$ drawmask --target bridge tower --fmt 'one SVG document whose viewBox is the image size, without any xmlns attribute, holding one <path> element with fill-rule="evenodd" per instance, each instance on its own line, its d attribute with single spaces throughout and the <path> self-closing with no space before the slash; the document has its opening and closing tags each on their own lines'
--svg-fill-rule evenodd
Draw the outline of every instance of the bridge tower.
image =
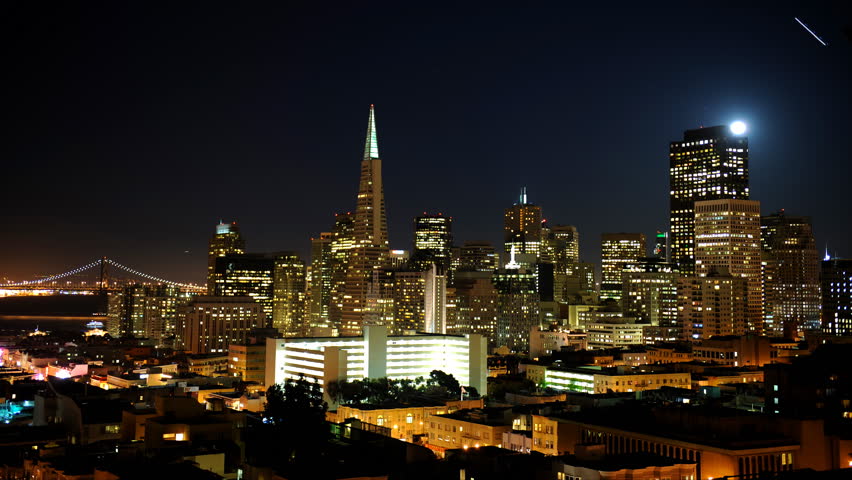
<svg viewBox="0 0 852 480">
<path fill-rule="evenodd" d="M 99 284 L 102 292 L 106 290 L 109 286 L 108 260 L 105 255 L 100 261 L 100 275 Z"/>
</svg>

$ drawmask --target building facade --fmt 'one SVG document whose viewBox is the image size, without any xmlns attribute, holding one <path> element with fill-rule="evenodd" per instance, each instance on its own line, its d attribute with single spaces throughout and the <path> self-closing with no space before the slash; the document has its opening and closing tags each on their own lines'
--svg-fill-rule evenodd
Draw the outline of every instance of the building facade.
<svg viewBox="0 0 852 480">
<path fill-rule="evenodd" d="M 764 270 L 764 293 L 765 299 L 764 318 L 767 334 L 782 335 L 785 331 L 794 332 L 818 328 L 820 323 L 820 304 L 819 261 L 810 218 L 799 216 L 789 216 L 782 210 L 775 214 L 761 217 L 761 240 Z"/>
<path fill-rule="evenodd" d="M 412 262 L 417 270 L 426 271 L 432 263 L 437 265 L 440 272 L 445 275 L 451 264 L 451 249 L 453 244 L 452 229 L 452 217 L 447 217 L 440 213 L 436 215 L 432 215 L 424 213 L 414 219 L 414 248 L 412 256 Z"/>
<path fill-rule="evenodd" d="M 193 353 L 218 353 L 227 354 L 231 345 L 245 342 L 251 330 L 262 326 L 265 318 L 261 305 L 248 296 L 197 296 L 179 310 L 180 332 L 178 348 Z"/>
<path fill-rule="evenodd" d="M 228 223 L 220 222 L 216 227 L 216 232 L 209 242 L 208 251 L 208 263 L 207 290 L 208 294 L 212 294 L 215 287 L 215 274 L 216 258 L 229 255 L 236 255 L 245 253 L 245 242 L 236 223 L 237 222 Z"/>
<path fill-rule="evenodd" d="M 318 382 L 324 388 L 329 382 L 346 380 L 351 381 L 366 378 L 415 379 L 419 377 L 428 378 L 432 370 L 440 370 L 452 375 L 463 385 L 474 386 L 483 396 L 487 390 L 486 378 L 488 374 L 486 343 L 485 338 L 479 335 L 451 335 L 419 334 L 390 336 L 386 326 L 370 325 L 364 327 L 364 336 L 292 338 L 267 339 L 266 384 L 280 383 L 287 379 L 298 379 L 300 375 Z"/>
<path fill-rule="evenodd" d="M 317 237 L 311 239 L 311 255 L 309 305 L 309 327 L 314 328 L 330 328 L 330 310 L 332 302 L 333 269 L 332 256 L 332 248 L 333 234 L 329 232 L 323 232 Z"/>
<path fill-rule="evenodd" d="M 720 335 L 741 335 L 747 332 L 747 284 L 744 278 L 723 273 L 711 273 L 704 277 L 681 277 L 678 281 L 678 319 L 683 340 L 696 341 Z"/>
<path fill-rule="evenodd" d="M 263 314 L 263 320 L 268 324 L 272 321 L 274 305 L 275 262 L 273 258 L 264 254 L 242 254 L 240 255 L 229 255 L 216 258 L 214 296 L 223 297 L 250 297 L 260 304 Z"/>
<path fill-rule="evenodd" d="M 541 251 L 542 233 L 542 214 L 541 207 L 528 202 L 526 188 L 523 188 L 518 202 L 505 210 L 504 221 L 504 246 L 505 252 L 514 251 L 518 254 L 532 255 L 538 257 Z"/>
<path fill-rule="evenodd" d="M 641 322 L 654 326 L 661 327 L 665 339 L 674 340 L 679 339 L 677 316 L 677 280 L 679 275 L 676 265 L 664 262 L 662 258 L 647 258 L 641 260 L 625 269 L 622 275 L 623 285 L 622 310 L 626 316 L 635 318 Z"/>
<path fill-rule="evenodd" d="M 694 274 L 694 203 L 698 201 L 721 199 L 749 199 L 748 150 L 748 140 L 746 136 L 733 134 L 726 125 L 684 131 L 683 140 L 670 143 L 670 207 L 671 261 L 677 263 L 682 274 L 689 275 Z"/>
<path fill-rule="evenodd" d="M 822 319 L 822 328 L 824 332 L 836 335 L 852 335 L 852 260 L 846 259 L 829 258 L 821 262 Z"/>
<path fill-rule="evenodd" d="M 760 236 L 760 205 L 759 201 L 728 199 L 695 202 L 695 247 L 694 252 L 696 272 L 699 276 L 705 276 L 712 271 L 727 270 L 731 275 L 745 279 L 747 286 L 746 330 L 759 333 L 763 331 L 763 293 Z"/>
<path fill-rule="evenodd" d="M 308 334 L 310 325 L 308 319 L 308 294 L 306 280 L 306 267 L 304 263 L 295 252 L 278 252 L 274 256 L 273 307 L 272 326 L 285 336 L 304 336 Z"/>
<path fill-rule="evenodd" d="M 623 271 L 628 265 L 635 264 L 639 258 L 646 256 L 646 242 L 645 235 L 641 233 L 603 233 L 601 239 L 601 266 L 602 270 L 600 298 L 621 301 L 623 287 L 622 276 Z"/>
</svg>

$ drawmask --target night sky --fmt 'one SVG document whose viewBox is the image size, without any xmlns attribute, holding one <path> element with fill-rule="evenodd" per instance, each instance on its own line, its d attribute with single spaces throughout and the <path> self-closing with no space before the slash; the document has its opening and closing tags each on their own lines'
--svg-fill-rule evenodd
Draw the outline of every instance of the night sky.
<svg viewBox="0 0 852 480">
<path fill-rule="evenodd" d="M 279 2 L 282 6 L 175 2 L 64 2 L 15 2 L 2 5 L 3 76 L 2 105 L 6 119 L 2 144 L 3 207 L 0 219 L 0 275 L 18 279 L 63 271 L 105 255 L 143 271 L 176 280 L 202 282 L 205 272 L 207 243 L 219 218 L 240 223 L 250 251 L 298 250 L 308 259 L 310 237 L 331 229 L 334 213 L 354 209 L 369 104 L 375 103 L 392 248 L 411 249 L 413 216 L 426 211 L 453 216 L 456 241 L 485 239 L 502 246 L 502 212 L 515 201 L 522 185 L 552 224 L 569 223 L 579 227 L 583 260 L 597 262 L 601 232 L 641 231 L 649 235 L 668 226 L 668 144 L 688 129 L 743 120 L 749 124 L 751 192 L 766 214 L 784 207 L 789 214 L 812 215 L 819 247 L 852 257 L 852 216 L 849 190 L 852 168 L 852 44 L 842 31 L 852 23 L 849 1 L 822 3 L 682 2 L 658 7 L 656 2 L 600 3 L 601 8 L 496 8 L 492 6 L 414 2 L 346 2 L 359 6 L 331 7 L 329 2 Z M 793 20 L 798 16 L 829 44 L 825 48 Z"/>
</svg>

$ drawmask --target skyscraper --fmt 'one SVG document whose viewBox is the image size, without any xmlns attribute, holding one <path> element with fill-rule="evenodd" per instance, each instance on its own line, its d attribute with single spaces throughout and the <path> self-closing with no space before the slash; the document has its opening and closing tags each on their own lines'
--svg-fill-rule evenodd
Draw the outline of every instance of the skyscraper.
<svg viewBox="0 0 852 480">
<path fill-rule="evenodd" d="M 827 257 L 821 264 L 822 318 L 822 327 L 824 332 L 836 335 L 852 335 L 852 260 L 832 258 Z"/>
<path fill-rule="evenodd" d="M 573 263 L 579 263 L 579 234 L 577 228 L 572 225 L 556 225 L 550 228 L 550 239 L 554 244 L 554 257 L 553 262 L 557 270 L 564 270 L 564 266 Z"/>
<path fill-rule="evenodd" d="M 751 200 L 722 199 L 696 202 L 694 207 L 695 211 L 695 263 L 696 273 L 700 276 L 705 276 L 714 269 L 719 270 L 725 269 L 733 276 L 745 278 L 747 283 L 747 331 L 759 333 L 763 332 L 763 298 L 760 235 L 760 202 Z"/>
<path fill-rule="evenodd" d="M 697 201 L 729 198 L 734 199 L 749 199 L 748 164 L 748 139 L 743 135 L 734 135 L 726 125 L 684 131 L 683 141 L 670 142 L 670 217 L 671 239 L 671 261 L 677 263 L 682 274 L 689 275 L 694 274 L 694 203 Z"/>
<path fill-rule="evenodd" d="M 322 232 L 319 237 L 311 239 L 311 275 L 309 307 L 310 315 L 310 327 L 330 327 L 330 306 L 332 302 L 333 267 L 332 256 L 332 248 L 333 234 L 329 232 Z"/>
<path fill-rule="evenodd" d="M 522 269 L 507 269 L 499 271 L 493 275 L 493 284 L 498 293 L 497 312 L 497 324 L 496 339 L 499 346 L 507 346 L 514 351 L 521 352 L 529 352 L 529 337 L 531 329 L 540 324 L 540 307 L 541 297 L 538 290 L 536 271 Z"/>
<path fill-rule="evenodd" d="M 499 257 L 496 252 L 494 247 L 490 242 L 482 241 L 465 241 L 459 252 L 459 271 L 464 271 L 471 272 L 475 271 L 484 272 L 494 272 L 499 266 Z"/>
<path fill-rule="evenodd" d="M 343 322 L 343 308 L 349 259 L 355 243 L 354 238 L 354 215 L 350 212 L 343 214 L 335 214 L 335 220 L 331 242 L 331 300 L 329 306 L 329 327 L 339 333 Z"/>
<path fill-rule="evenodd" d="M 382 178 L 381 161 L 378 149 L 374 109 L 371 104 L 363 159 L 361 163 L 361 173 L 353 226 L 353 236 L 354 244 L 349 254 L 343 300 L 342 323 L 339 332 L 343 335 L 360 335 L 366 311 L 366 298 L 373 271 L 381 267 L 388 257 L 388 242 L 387 225 Z"/>
<path fill-rule="evenodd" d="M 783 334 L 785 329 L 820 328 L 820 310 L 819 259 L 809 217 L 789 216 L 782 209 L 777 214 L 761 217 L 761 240 L 765 272 L 764 276 L 765 308 L 764 314 L 767 333 L 778 335 Z"/>
<path fill-rule="evenodd" d="M 488 338 L 489 346 L 498 346 L 498 322 L 499 308 L 498 304 L 500 297 L 492 280 L 493 272 L 473 271 L 464 271 L 457 274 L 452 288 L 448 289 L 448 307 L 447 330 L 448 334 L 468 334 L 473 333 L 480 334 Z"/>
<path fill-rule="evenodd" d="M 746 312 L 747 308 L 747 280 L 741 277 L 729 275 L 724 268 L 720 270 L 713 269 L 704 277 L 679 277 L 678 282 L 678 319 L 683 340 L 700 341 L 714 336 L 735 335 L 742 335 L 747 332 Z"/>
<path fill-rule="evenodd" d="M 452 234 L 452 217 L 446 217 L 441 214 L 430 215 L 425 213 L 421 216 L 415 217 L 414 224 L 414 247 L 412 262 L 418 270 L 426 271 L 432 263 L 437 265 L 441 274 L 445 274 L 450 265 L 451 260 Z"/>
<path fill-rule="evenodd" d="M 660 328 L 661 337 L 666 340 L 675 340 L 679 338 L 677 316 L 677 285 L 678 274 L 676 265 L 665 262 L 663 258 L 651 257 L 640 259 L 634 264 L 628 266 L 622 273 L 623 285 L 622 310 L 625 317 L 632 317 Z"/>
<path fill-rule="evenodd" d="M 300 336 L 308 335 L 309 325 L 306 312 L 307 302 L 306 279 L 306 267 L 304 263 L 295 252 L 280 252 L 273 255 L 274 261 L 273 303 L 272 325 L 283 337 Z"/>
<path fill-rule="evenodd" d="M 259 326 L 266 327 L 272 321 L 274 293 L 274 278 L 275 264 L 274 259 L 262 254 L 243 254 L 217 257 L 215 267 L 216 283 L 213 291 L 215 296 L 220 297 L 247 296 L 258 302 L 261 306 L 262 318 L 267 322 Z"/>
<path fill-rule="evenodd" d="M 228 255 L 239 254 L 245 253 L 245 243 L 235 222 L 229 223 L 220 222 L 216 227 L 216 232 L 209 242 L 208 257 L 207 292 L 212 295 L 215 285 L 215 268 L 216 258 Z"/>
<path fill-rule="evenodd" d="M 537 256 L 540 254 L 542 237 L 542 214 L 541 207 L 528 203 L 526 188 L 522 188 L 518 202 L 505 210 L 504 221 L 504 247 L 507 254 L 513 250 L 516 254 Z"/>
<path fill-rule="evenodd" d="M 446 334 L 447 326 L 447 276 L 438 272 L 437 265 L 433 265 L 425 272 L 424 317 L 424 332 L 431 333 Z"/>
<path fill-rule="evenodd" d="M 628 265 L 636 263 L 639 258 L 646 256 L 646 239 L 643 233 L 604 233 L 601 237 L 601 257 L 602 273 L 600 298 L 620 301 L 622 296 L 622 272 Z"/>
<path fill-rule="evenodd" d="M 179 308 L 178 348 L 194 353 L 221 353 L 227 355 L 231 344 L 237 344 L 245 342 L 250 331 L 264 324 L 264 315 L 259 304 L 248 297 L 243 296 L 223 297 L 199 296 L 193 298 L 188 304 Z"/>
</svg>

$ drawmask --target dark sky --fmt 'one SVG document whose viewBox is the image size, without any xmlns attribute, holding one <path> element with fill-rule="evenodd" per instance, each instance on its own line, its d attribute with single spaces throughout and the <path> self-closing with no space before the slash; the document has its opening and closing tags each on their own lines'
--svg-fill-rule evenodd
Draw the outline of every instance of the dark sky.
<svg viewBox="0 0 852 480">
<path fill-rule="evenodd" d="M 852 257 L 852 219 L 849 190 L 852 173 L 852 45 L 842 32 L 851 22 L 849 2 L 819 3 L 683 2 L 662 6 L 656 2 L 598 2 L 602 7 L 516 8 L 424 2 L 348 2 L 348 7 L 331 7 L 329 2 L 278 2 L 279 7 L 241 2 L 55 2 L 12 1 L 2 5 L 3 76 L 2 109 L 7 120 L 2 142 L 3 206 L 0 221 L 0 275 L 23 280 L 39 273 L 57 273 L 105 255 L 146 272 L 181 281 L 203 280 L 206 244 L 219 218 L 239 221 L 251 251 L 297 250 L 308 256 L 310 237 L 330 229 L 335 211 L 353 210 L 369 105 L 375 103 L 392 247 L 410 249 L 412 217 L 426 210 L 454 216 L 456 241 L 483 239 L 501 243 L 502 215 L 523 185 L 551 223 L 572 223 L 580 229 L 583 259 L 597 262 L 602 231 L 653 231 L 668 225 L 668 144 L 686 129 L 745 120 L 749 125 L 752 198 L 761 201 L 764 214 L 780 209 L 813 217 L 818 244 Z M 793 20 L 799 16 L 829 44 L 825 48 Z"/>
</svg>

